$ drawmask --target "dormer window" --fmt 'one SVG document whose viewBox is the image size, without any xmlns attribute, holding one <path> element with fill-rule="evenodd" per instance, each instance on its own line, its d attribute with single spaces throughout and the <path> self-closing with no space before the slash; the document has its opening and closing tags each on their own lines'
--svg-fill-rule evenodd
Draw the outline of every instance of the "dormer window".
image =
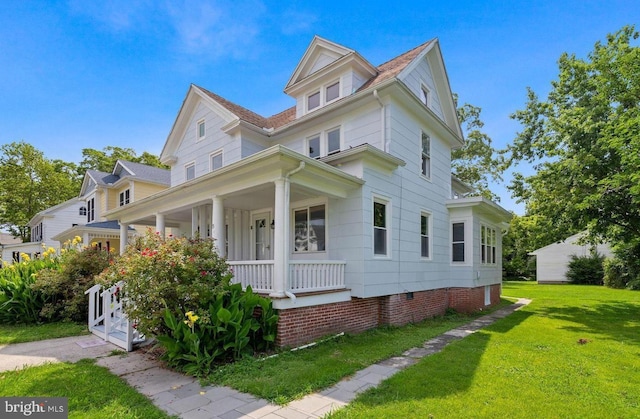
<svg viewBox="0 0 640 419">
<path fill-rule="evenodd" d="M 324 85 L 319 89 L 321 90 L 313 91 L 311 94 L 307 95 L 306 104 L 306 111 L 309 112 L 314 110 L 320 107 L 330 103 L 340 98 L 340 80 L 334 81 Z"/>
<path fill-rule="evenodd" d="M 307 110 L 310 111 L 320 106 L 320 92 L 316 92 L 308 96 L 307 101 Z"/>
<path fill-rule="evenodd" d="M 339 88 L 340 82 L 336 82 L 326 87 L 326 102 L 328 103 L 339 98 L 339 94 L 340 92 Z"/>
<path fill-rule="evenodd" d="M 198 141 L 204 139 L 206 132 L 205 125 L 205 121 L 204 119 L 197 122 L 197 139 Z"/>
</svg>

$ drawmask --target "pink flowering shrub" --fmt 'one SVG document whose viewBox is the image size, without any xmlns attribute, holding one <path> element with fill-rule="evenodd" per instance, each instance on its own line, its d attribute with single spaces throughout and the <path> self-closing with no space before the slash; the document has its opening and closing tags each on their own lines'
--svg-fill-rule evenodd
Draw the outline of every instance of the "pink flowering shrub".
<svg viewBox="0 0 640 419">
<path fill-rule="evenodd" d="M 127 247 L 126 252 L 111 265 L 98 277 L 97 282 L 110 286 L 119 281 L 124 281 L 125 311 L 129 317 L 138 321 L 138 329 L 145 334 L 156 335 L 168 334 L 169 330 L 164 321 L 165 308 L 172 313 L 184 313 L 202 307 L 207 307 L 216 296 L 223 293 L 232 276 L 226 261 L 217 254 L 212 240 L 169 237 L 165 239 L 149 230 L 144 236 L 137 237 L 134 242 Z"/>
</svg>

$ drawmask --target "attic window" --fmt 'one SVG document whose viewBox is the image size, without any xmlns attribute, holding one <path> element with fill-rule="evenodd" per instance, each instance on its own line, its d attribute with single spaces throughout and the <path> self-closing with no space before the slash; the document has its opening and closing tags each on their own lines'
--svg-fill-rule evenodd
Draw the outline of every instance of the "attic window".
<svg viewBox="0 0 640 419">
<path fill-rule="evenodd" d="M 326 101 L 327 103 L 332 101 L 338 98 L 339 96 L 339 82 L 337 82 L 326 87 Z"/>
<path fill-rule="evenodd" d="M 204 138 L 206 133 L 205 121 L 204 119 L 197 122 L 197 139 L 200 140 Z"/>
<path fill-rule="evenodd" d="M 308 96 L 307 101 L 307 108 L 309 111 L 316 108 L 320 106 L 320 92 L 316 92 Z"/>
<path fill-rule="evenodd" d="M 430 106 L 431 97 L 430 90 L 426 85 L 422 84 L 421 87 L 421 99 L 423 103 L 427 106 Z"/>
</svg>

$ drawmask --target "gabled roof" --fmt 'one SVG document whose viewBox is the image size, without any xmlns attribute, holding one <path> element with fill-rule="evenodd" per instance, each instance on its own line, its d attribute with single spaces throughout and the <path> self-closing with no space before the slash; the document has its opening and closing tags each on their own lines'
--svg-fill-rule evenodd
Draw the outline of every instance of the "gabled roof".
<svg viewBox="0 0 640 419">
<path fill-rule="evenodd" d="M 80 196 L 84 196 L 87 193 L 92 180 L 98 187 L 110 187 L 114 185 L 122 179 L 131 178 L 136 180 L 170 186 L 170 172 L 169 170 L 133 162 L 122 160 L 118 160 L 115 165 L 112 173 L 108 173 L 91 169 L 87 170 L 81 187 Z"/>
<path fill-rule="evenodd" d="M 319 72 L 330 64 L 329 60 L 353 59 L 373 75 L 355 93 L 375 88 L 385 82 L 400 76 L 403 71 L 420 61 L 426 54 L 434 52 L 430 62 L 438 66 L 444 76 L 438 92 L 443 104 L 447 125 L 462 139 L 462 133 L 455 112 L 455 104 L 452 99 L 446 99 L 450 94 L 450 88 L 440 51 L 437 38 L 428 41 L 376 67 L 372 65 L 355 51 L 317 36 L 315 36 L 296 68 L 285 88 L 285 92 L 289 91 L 292 87 Z M 295 121 L 296 110 L 294 106 L 274 115 L 267 117 L 258 114 L 200 86 L 191 84 L 161 154 L 161 162 L 166 163 L 170 162 L 187 125 L 189 117 L 197 105 L 199 99 L 204 99 L 208 105 L 229 123 L 241 121 L 251 125 L 268 135 L 273 131 Z M 328 64 L 320 68 L 313 67 L 322 53 L 327 55 Z M 337 101 L 343 101 L 352 96 L 348 96 Z"/>
<path fill-rule="evenodd" d="M 56 205 L 41 211 L 36 214 L 29 220 L 28 225 L 32 226 L 32 224 L 37 222 L 41 218 L 52 215 L 59 210 L 68 207 L 73 204 L 78 204 L 79 202 L 78 198 L 72 198 L 68 200 Z"/>
</svg>

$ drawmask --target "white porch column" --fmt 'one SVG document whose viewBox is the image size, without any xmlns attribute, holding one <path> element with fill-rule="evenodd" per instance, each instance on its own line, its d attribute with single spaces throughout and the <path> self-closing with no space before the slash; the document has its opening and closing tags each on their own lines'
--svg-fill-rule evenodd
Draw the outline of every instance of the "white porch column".
<svg viewBox="0 0 640 419">
<path fill-rule="evenodd" d="M 156 230 L 160 235 L 164 240 L 165 236 L 165 218 L 164 214 L 157 213 L 156 216 Z"/>
<path fill-rule="evenodd" d="M 204 239 L 208 238 L 207 225 L 207 210 L 206 205 L 203 204 L 198 207 L 199 226 L 200 238 Z"/>
<path fill-rule="evenodd" d="M 191 237 L 194 238 L 197 236 L 198 230 L 198 217 L 199 213 L 197 207 L 192 207 L 192 233 Z"/>
<path fill-rule="evenodd" d="M 120 222 L 120 247 L 119 251 L 121 255 L 125 252 L 127 244 L 128 244 L 128 229 L 129 225 L 125 223 Z"/>
<path fill-rule="evenodd" d="M 217 196 L 213 197 L 212 214 L 212 228 L 211 235 L 214 241 L 214 244 L 218 252 L 221 257 L 226 257 L 225 250 L 225 216 L 224 212 L 223 199 Z"/>
<path fill-rule="evenodd" d="M 288 262 L 289 257 L 288 252 L 288 242 L 286 233 L 289 222 L 288 218 L 289 196 L 288 179 L 282 178 L 275 181 L 275 196 L 274 221 L 275 225 L 274 232 L 274 245 L 273 254 L 274 258 L 273 283 L 272 297 L 285 297 L 285 292 L 288 288 L 288 275 L 289 271 Z"/>
</svg>

